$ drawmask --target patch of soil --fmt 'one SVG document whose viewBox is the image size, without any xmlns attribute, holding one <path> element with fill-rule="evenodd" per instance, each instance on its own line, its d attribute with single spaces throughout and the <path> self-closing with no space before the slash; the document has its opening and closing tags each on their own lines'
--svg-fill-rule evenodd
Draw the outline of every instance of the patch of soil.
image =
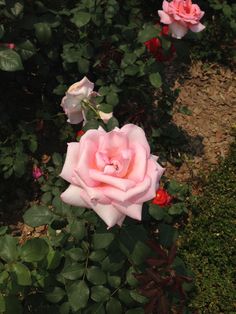
<svg viewBox="0 0 236 314">
<path fill-rule="evenodd" d="M 174 178 L 179 181 L 190 183 L 197 186 L 203 173 L 206 174 L 216 166 L 220 159 L 226 156 L 231 142 L 233 141 L 232 129 L 236 127 L 236 77 L 234 71 L 216 64 L 205 64 L 201 62 L 194 62 L 188 70 L 187 75 L 186 72 L 175 81 L 174 87 L 180 89 L 180 93 L 175 105 L 175 110 L 173 118 L 174 122 L 188 133 L 192 137 L 200 139 L 197 143 L 190 143 L 190 152 L 191 150 L 191 144 L 195 152 L 194 157 L 184 156 L 184 162 L 180 168 L 176 168 L 168 162 L 166 174 L 168 178 Z M 180 107 L 186 107 L 193 113 L 190 115 L 184 115 L 178 111 Z M 197 151 L 201 152 L 198 155 Z"/>
</svg>

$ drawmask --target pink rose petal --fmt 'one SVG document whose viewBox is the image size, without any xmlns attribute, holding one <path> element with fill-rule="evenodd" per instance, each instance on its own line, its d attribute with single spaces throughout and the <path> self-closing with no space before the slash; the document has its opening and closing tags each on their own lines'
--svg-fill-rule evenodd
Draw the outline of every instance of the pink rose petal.
<svg viewBox="0 0 236 314">
<path fill-rule="evenodd" d="M 188 30 L 188 28 L 184 26 L 179 23 L 175 22 L 174 22 L 169 26 L 170 28 L 170 32 L 171 30 L 172 37 L 179 39 L 180 39 L 184 36 L 185 36 Z"/>
<path fill-rule="evenodd" d="M 190 27 L 191 31 L 196 32 L 200 32 L 205 29 L 205 26 L 203 24 L 199 23 L 194 25 L 193 25 Z"/>
<path fill-rule="evenodd" d="M 75 169 L 78 162 L 79 151 L 80 147 L 80 143 L 79 143 L 73 142 L 75 143 L 68 143 L 66 158 L 62 171 L 60 174 L 61 177 L 65 180 L 71 183 L 72 183 L 72 177 Z"/>
<path fill-rule="evenodd" d="M 173 18 L 170 18 L 172 17 L 163 11 L 162 10 L 158 10 L 158 13 L 160 17 L 160 22 L 164 24 L 168 24 L 167 25 L 172 23 L 173 22 Z"/>
</svg>

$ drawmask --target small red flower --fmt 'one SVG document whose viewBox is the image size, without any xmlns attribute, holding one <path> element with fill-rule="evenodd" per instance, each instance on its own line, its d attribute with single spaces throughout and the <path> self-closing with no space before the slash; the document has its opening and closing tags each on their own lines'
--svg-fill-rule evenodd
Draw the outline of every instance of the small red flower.
<svg viewBox="0 0 236 314">
<path fill-rule="evenodd" d="M 156 197 L 153 199 L 152 203 L 160 206 L 161 207 L 166 206 L 170 204 L 172 200 L 172 198 L 168 193 L 167 191 L 162 188 L 159 188 L 156 193 Z"/>
<path fill-rule="evenodd" d="M 80 137 L 86 133 L 82 130 L 80 130 L 76 133 L 76 137 Z"/>
<path fill-rule="evenodd" d="M 176 51 L 176 50 L 173 44 L 172 43 L 169 51 L 168 54 L 165 53 L 162 47 L 161 41 L 157 38 L 156 37 L 149 40 L 144 43 L 147 48 L 147 49 L 153 56 L 156 60 L 162 62 L 164 61 L 168 61 L 172 60 Z M 162 28 L 160 35 L 164 37 L 168 36 L 169 31 L 169 27 L 165 25 Z"/>
</svg>

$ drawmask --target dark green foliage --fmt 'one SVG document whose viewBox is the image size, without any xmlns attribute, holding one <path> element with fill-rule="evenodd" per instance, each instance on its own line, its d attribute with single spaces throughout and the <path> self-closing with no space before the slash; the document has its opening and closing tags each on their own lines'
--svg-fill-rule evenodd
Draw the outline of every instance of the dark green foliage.
<svg viewBox="0 0 236 314">
<path fill-rule="evenodd" d="M 224 1 L 218 0 L 210 0 L 206 1 L 201 0 L 197 1 L 197 2 L 205 12 L 204 24 L 206 28 L 204 31 L 193 37 L 193 41 L 192 54 L 194 58 L 206 60 L 214 62 L 220 62 L 227 65 L 232 66 L 236 63 L 235 46 L 236 24 L 236 6 L 235 1 L 229 0 Z M 194 41 L 197 37 L 198 40 L 195 46 Z"/>
<path fill-rule="evenodd" d="M 233 144 L 229 157 L 223 162 L 222 162 L 219 169 L 211 174 L 207 183 L 204 188 L 203 196 L 198 198 L 196 202 L 192 205 L 194 209 L 194 215 L 183 236 L 182 243 L 182 254 L 189 268 L 193 270 L 195 274 L 195 279 L 196 291 L 190 303 L 190 308 L 200 311 L 197 313 L 212 313 L 216 314 L 221 313 L 235 313 L 236 310 L 235 305 L 235 287 L 236 245 L 235 247 L 236 231 L 235 225 L 236 217 L 236 143 Z"/>
</svg>

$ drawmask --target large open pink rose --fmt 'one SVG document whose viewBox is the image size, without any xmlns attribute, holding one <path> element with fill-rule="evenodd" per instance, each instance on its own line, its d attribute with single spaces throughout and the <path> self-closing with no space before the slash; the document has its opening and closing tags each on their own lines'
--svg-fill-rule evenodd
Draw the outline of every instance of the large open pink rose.
<svg viewBox="0 0 236 314">
<path fill-rule="evenodd" d="M 88 130 L 82 137 L 79 143 L 75 142 L 69 143 L 65 163 L 60 176 L 69 182 L 70 186 L 61 196 L 62 200 L 69 204 L 93 209 L 105 222 L 109 228 L 116 224 L 121 225 L 126 215 L 138 220 L 141 220 L 143 202 L 153 199 L 155 197 L 161 175 L 163 174 L 164 170 L 157 162 L 157 157 L 150 154 L 150 148 L 143 130 L 138 126 L 131 124 L 127 124 L 120 129 L 116 128 L 108 133 L 100 127 L 98 130 Z"/>
<path fill-rule="evenodd" d="M 170 2 L 164 0 L 162 6 L 163 10 L 158 10 L 158 13 L 161 19 L 160 21 L 165 24 L 169 25 L 170 31 L 173 37 L 180 39 L 187 33 L 188 29 L 194 32 L 198 32 L 202 31 L 205 27 L 204 25 L 200 23 L 200 19 L 203 17 L 204 13 L 197 4 L 192 4 L 192 0 L 174 0 Z"/>
</svg>

